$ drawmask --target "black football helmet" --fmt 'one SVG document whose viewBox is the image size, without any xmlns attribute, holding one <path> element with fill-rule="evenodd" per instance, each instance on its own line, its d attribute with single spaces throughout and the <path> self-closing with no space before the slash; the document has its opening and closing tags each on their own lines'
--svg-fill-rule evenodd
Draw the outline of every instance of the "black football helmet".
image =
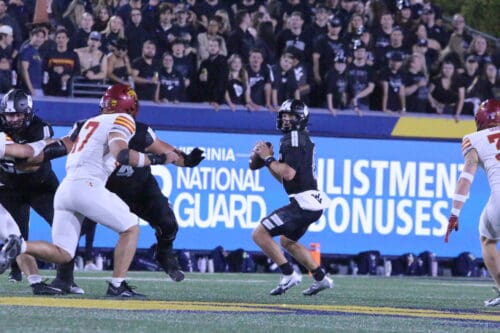
<svg viewBox="0 0 500 333">
<path fill-rule="evenodd" d="M 308 124 L 309 116 L 309 112 L 308 108 L 306 104 L 299 100 L 293 99 L 288 99 L 282 103 L 278 112 L 277 119 L 277 128 L 283 132 L 289 132 L 294 130 L 301 131 L 306 129 Z M 282 119 L 284 113 L 295 115 L 296 119 L 290 122 L 288 127 L 285 125 Z"/>
<path fill-rule="evenodd" d="M 19 129 L 24 128 L 29 126 L 32 120 L 34 115 L 33 110 L 33 104 L 32 97 L 24 91 L 20 89 L 12 89 L 5 94 L 0 103 L 0 119 L 4 128 L 9 129 Z M 5 116 L 9 114 L 11 115 L 18 114 L 24 114 L 24 118 L 18 120 L 10 121 L 7 120 Z"/>
</svg>

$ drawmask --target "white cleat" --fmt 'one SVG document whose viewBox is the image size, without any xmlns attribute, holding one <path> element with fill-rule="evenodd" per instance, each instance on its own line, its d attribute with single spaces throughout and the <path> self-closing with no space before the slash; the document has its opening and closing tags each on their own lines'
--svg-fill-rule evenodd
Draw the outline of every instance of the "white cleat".
<svg viewBox="0 0 500 333">
<path fill-rule="evenodd" d="M 326 276 L 320 281 L 314 281 L 312 285 L 301 293 L 303 293 L 303 295 L 310 296 L 315 295 L 320 292 L 326 289 L 334 288 L 334 284 L 333 280 Z"/>
<path fill-rule="evenodd" d="M 500 305 L 500 289 L 497 287 L 493 287 L 493 290 L 497 293 L 496 297 L 484 301 L 484 305 L 487 307 L 491 307 L 495 306 Z"/>
<path fill-rule="evenodd" d="M 302 276 L 296 272 L 295 271 L 290 275 L 283 275 L 278 286 L 272 290 L 271 289 L 270 295 L 280 295 L 285 293 L 286 291 L 294 286 L 299 284 L 302 280 Z"/>
</svg>

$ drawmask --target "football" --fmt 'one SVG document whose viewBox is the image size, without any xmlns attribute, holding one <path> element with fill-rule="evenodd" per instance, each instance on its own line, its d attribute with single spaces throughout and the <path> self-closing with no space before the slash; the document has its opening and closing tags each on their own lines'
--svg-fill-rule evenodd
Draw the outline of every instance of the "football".
<svg viewBox="0 0 500 333">
<path fill-rule="evenodd" d="M 249 169 L 254 170 L 260 169 L 261 168 L 265 166 L 264 160 L 252 149 L 249 160 Z M 268 146 L 268 147 L 272 148 L 272 144 L 270 142 L 266 142 L 266 143 Z"/>
</svg>

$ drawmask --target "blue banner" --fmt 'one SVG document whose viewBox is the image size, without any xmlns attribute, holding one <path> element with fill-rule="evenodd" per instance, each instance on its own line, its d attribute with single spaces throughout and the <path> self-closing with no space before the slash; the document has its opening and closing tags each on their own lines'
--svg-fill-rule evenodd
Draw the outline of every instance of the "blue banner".
<svg viewBox="0 0 500 333">
<path fill-rule="evenodd" d="M 458 142 L 431 142 L 403 140 L 330 138 L 318 137 L 312 139 L 316 144 L 316 168 L 319 186 L 332 200 L 330 206 L 319 221 L 312 225 L 301 241 L 307 246 L 311 242 L 320 243 L 322 253 L 354 254 L 366 250 L 379 250 L 382 254 L 395 255 L 407 252 L 418 253 L 425 250 L 433 251 L 439 256 L 455 256 L 464 250 L 481 257 L 477 227 L 480 213 L 489 196 L 488 185 L 483 171 L 479 170 L 474 182 L 469 199 L 461 213 L 459 232 L 453 233 L 449 245 L 443 241 L 456 180 L 462 168 L 463 160 Z M 248 250 L 259 250 L 251 239 L 252 231 L 262 218 L 289 201 L 282 187 L 265 168 L 254 172 L 248 169 L 249 152 L 255 143 L 260 140 L 271 141 L 277 149 L 280 135 L 270 135 L 157 131 L 159 138 L 187 151 L 199 145 L 205 151 L 206 158 L 198 168 L 178 168 L 172 165 L 154 167 L 153 171 L 164 193 L 170 200 L 180 227 L 175 247 L 180 248 L 208 250 L 220 245 L 229 250 L 240 248 Z M 38 215 L 33 212 L 30 239 L 50 239 L 50 230 Z M 115 233 L 99 225 L 96 235 L 94 247 L 113 247 L 117 238 Z M 139 248 L 148 248 L 155 242 L 154 231 L 146 224 L 142 224 Z M 60 180 L 64 175 L 64 158 L 53 161 L 53 166 Z M 55 127 L 56 137 L 65 135 L 69 128 Z"/>
</svg>

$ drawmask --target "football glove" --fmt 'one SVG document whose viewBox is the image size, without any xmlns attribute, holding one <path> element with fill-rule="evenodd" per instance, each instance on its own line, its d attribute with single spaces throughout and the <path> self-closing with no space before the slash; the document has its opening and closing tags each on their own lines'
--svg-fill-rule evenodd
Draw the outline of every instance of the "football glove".
<svg viewBox="0 0 500 333">
<path fill-rule="evenodd" d="M 151 166 L 152 165 L 165 164 L 165 163 L 167 159 L 167 155 L 165 154 L 160 154 L 148 153 L 146 154 L 150 161 Z"/>
<path fill-rule="evenodd" d="M 447 243 L 450 235 L 453 230 L 458 231 L 459 223 L 458 217 L 454 215 L 451 215 L 449 218 L 447 230 L 444 241 Z"/>
<path fill-rule="evenodd" d="M 205 152 L 197 147 L 196 147 L 188 154 L 181 152 L 181 154 L 184 160 L 184 166 L 187 167 L 196 167 L 205 157 L 201 155 Z"/>
</svg>

